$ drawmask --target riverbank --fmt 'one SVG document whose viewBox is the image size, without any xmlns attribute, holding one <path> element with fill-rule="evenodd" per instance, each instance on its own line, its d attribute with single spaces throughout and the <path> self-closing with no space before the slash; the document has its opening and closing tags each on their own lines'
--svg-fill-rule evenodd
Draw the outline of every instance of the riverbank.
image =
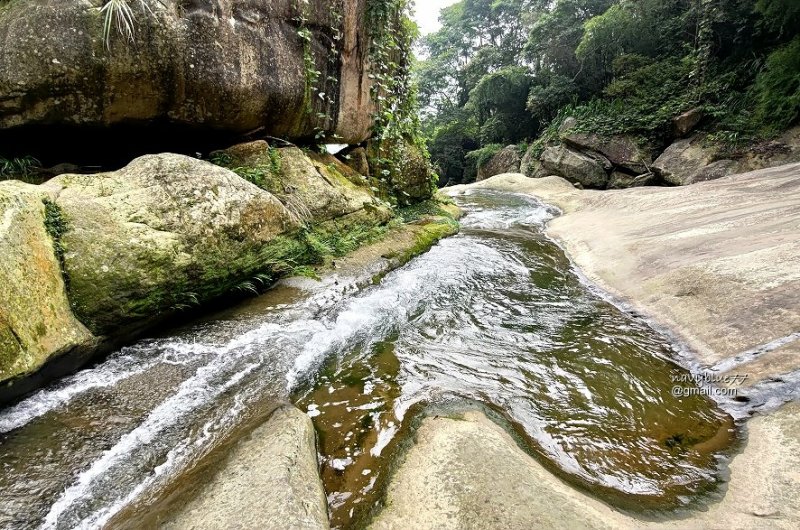
<svg viewBox="0 0 800 530">
<path fill-rule="evenodd" d="M 774 408 L 794 390 L 792 378 L 800 366 L 796 333 L 800 328 L 800 165 L 794 164 L 680 188 L 649 188 L 599 192 L 578 190 L 560 177 L 532 179 L 516 174 L 501 175 L 473 185 L 445 189 L 452 195 L 479 188 L 530 194 L 561 209 L 564 214 L 550 222 L 548 230 L 588 278 L 683 340 L 696 355 L 695 369 L 716 368 L 716 376 L 747 376 L 740 384 L 742 394 L 782 385 L 787 386 L 762 403 L 765 409 Z M 409 524 L 408 516 L 420 526 L 471 528 L 492 521 L 506 528 L 527 528 L 533 525 L 572 527 L 575 521 L 583 521 L 586 527 L 623 527 L 796 528 L 800 522 L 800 456 L 800 405 L 795 402 L 746 422 L 747 444 L 729 465 L 730 477 L 724 496 L 705 511 L 690 512 L 678 520 L 649 522 L 618 512 L 585 494 L 570 488 L 519 449 L 513 440 L 481 415 L 467 414 L 461 420 L 430 418 L 423 423 L 414 445 L 389 488 L 386 509 L 375 519 L 374 528 L 394 528 Z M 434 505 L 420 500 L 438 498 Z"/>
<path fill-rule="evenodd" d="M 800 368 L 800 250 L 800 163 L 728 177 L 685 187 L 667 188 L 646 188 L 611 191 L 578 190 L 558 176 L 532 180 L 516 174 L 501 175 L 474 185 L 449 188 L 451 195 L 472 188 L 487 188 L 530 194 L 561 209 L 563 213 L 548 225 L 547 233 L 561 244 L 571 259 L 589 279 L 645 315 L 668 328 L 688 345 L 704 368 L 718 367 L 721 375 L 745 372 L 749 376 L 743 385 L 751 386 Z"/>
</svg>

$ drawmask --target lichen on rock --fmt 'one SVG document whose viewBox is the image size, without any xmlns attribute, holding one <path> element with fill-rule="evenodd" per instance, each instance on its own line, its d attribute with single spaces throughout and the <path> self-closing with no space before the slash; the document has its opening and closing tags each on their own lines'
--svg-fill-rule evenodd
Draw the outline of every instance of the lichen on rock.
<svg viewBox="0 0 800 530">
<path fill-rule="evenodd" d="M 54 242 L 47 230 L 45 201 L 51 199 L 50 195 L 39 187 L 12 181 L 0 182 L 0 273 L 3 283 L 0 293 L 0 381 L 26 375 L 40 368 L 48 359 L 91 344 L 94 338 L 85 327 L 72 315 Z"/>
</svg>

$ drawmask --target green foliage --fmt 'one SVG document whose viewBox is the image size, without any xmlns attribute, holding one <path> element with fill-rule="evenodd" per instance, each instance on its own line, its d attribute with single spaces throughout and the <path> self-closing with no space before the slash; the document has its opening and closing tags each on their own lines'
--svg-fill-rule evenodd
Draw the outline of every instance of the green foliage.
<svg viewBox="0 0 800 530">
<path fill-rule="evenodd" d="M 672 141 L 671 119 L 692 108 L 704 108 L 703 128 L 726 145 L 743 144 L 797 122 L 797 55 L 793 40 L 800 32 L 800 4 L 795 0 L 549 0 L 463 0 L 442 11 L 442 29 L 422 41 L 429 58 L 419 66 L 425 129 L 433 159 L 448 183 L 470 181 L 485 146 L 529 140 L 535 154 L 558 140 L 557 127 L 568 115 L 578 118 L 578 130 L 604 135 L 631 134 L 657 149 Z"/>
<path fill-rule="evenodd" d="M 237 165 L 232 157 L 224 152 L 216 153 L 208 159 L 210 162 L 230 170 L 246 180 L 265 190 L 277 195 L 282 195 L 284 191 L 282 187 L 280 178 L 282 169 L 281 159 L 279 150 L 273 146 L 269 146 L 268 150 L 269 162 L 251 165 Z"/>
<path fill-rule="evenodd" d="M 27 182 L 34 182 L 39 169 L 41 169 L 41 164 L 36 158 L 29 156 L 18 158 L 7 159 L 0 156 L 0 180 L 9 180 L 13 179 L 20 180 Z"/>
<path fill-rule="evenodd" d="M 304 101 L 304 110 L 307 117 L 316 118 L 314 139 L 319 145 L 320 152 L 324 151 L 324 143 L 328 138 L 338 139 L 337 135 L 331 132 L 335 124 L 333 113 L 336 103 L 332 94 L 333 90 L 339 82 L 338 78 L 334 76 L 323 77 L 323 72 L 319 70 L 313 47 L 314 34 L 309 24 L 309 12 L 310 6 L 308 0 L 295 0 L 295 7 L 296 14 L 293 19 L 297 27 L 296 33 L 301 42 L 303 49 L 303 64 L 305 84 Z M 329 41 L 327 59 L 331 69 L 336 71 L 341 55 L 340 45 L 343 38 L 343 18 L 341 0 L 334 0 L 329 3 L 331 22 L 328 32 Z M 314 114 L 315 106 L 321 101 L 324 105 L 324 110 Z"/>
<path fill-rule="evenodd" d="M 795 0 L 756 0 L 755 11 L 761 15 L 761 23 L 767 30 L 783 34 L 792 28 L 797 28 L 800 23 L 800 3 Z"/>
<path fill-rule="evenodd" d="M 364 223 L 348 224 L 327 223 L 316 226 L 306 226 L 293 234 L 278 236 L 260 251 L 259 261 L 264 264 L 263 269 L 252 277 L 234 286 L 233 290 L 245 294 L 259 294 L 271 286 L 280 278 L 290 276 L 300 276 L 318 279 L 316 267 L 328 263 L 331 259 L 341 257 L 356 250 L 361 247 L 375 242 L 385 237 L 394 224 L 377 225 Z"/>
<path fill-rule="evenodd" d="M 63 266 L 65 250 L 62 239 L 68 228 L 68 225 L 59 206 L 55 203 L 48 199 L 43 200 L 45 211 L 45 228 L 48 234 L 52 238 L 55 254 L 57 259 L 61 265 L 62 271 L 65 270 Z M 66 274 L 63 275 L 66 279 Z"/>
<path fill-rule="evenodd" d="M 426 167 L 425 171 L 430 175 L 431 185 L 435 187 L 434 176 L 429 160 L 430 156 L 421 132 L 418 84 L 412 73 L 414 58 L 412 47 L 419 34 L 417 26 L 412 20 L 413 0 L 367 0 L 366 24 L 370 31 L 370 45 L 369 52 L 372 69 L 370 76 L 372 83 L 371 91 L 377 110 L 373 116 L 373 135 L 370 162 L 374 177 L 380 181 L 377 187 L 398 192 L 406 178 L 405 173 L 412 150 L 419 153 Z M 389 197 L 405 202 L 401 191 L 399 196 Z"/>
<path fill-rule="evenodd" d="M 793 41 L 769 55 L 764 70 L 759 73 L 753 88 L 753 95 L 755 102 L 755 121 L 764 130 L 775 132 L 782 131 L 797 122 L 800 117 L 800 37 L 796 37 Z"/>
<path fill-rule="evenodd" d="M 487 163 L 498 153 L 504 148 L 501 144 L 490 144 L 467 154 L 467 159 L 473 162 L 478 170 Z"/>
<path fill-rule="evenodd" d="M 483 143 L 515 143 L 523 138 L 531 129 L 531 116 L 524 111 L 532 81 L 526 68 L 510 66 L 484 76 L 470 92 L 466 108 L 473 113 L 480 127 L 480 138 Z"/>
<path fill-rule="evenodd" d="M 466 161 L 466 154 L 479 147 L 478 128 L 474 120 L 468 119 L 454 119 L 436 127 L 431 131 L 427 133 L 431 139 L 428 146 L 431 156 L 431 160 L 442 179 L 442 184 L 462 182 L 469 177 L 467 169 L 471 165 Z M 472 175 L 473 180 L 476 175 Z"/>
<path fill-rule="evenodd" d="M 134 0 L 107 0 L 99 12 L 104 16 L 103 27 L 103 40 L 107 49 L 110 49 L 110 41 L 113 28 L 116 27 L 118 33 L 130 42 L 134 41 L 135 14 L 131 5 Z M 138 4 L 145 13 L 152 14 L 152 12 L 145 0 L 138 0 Z"/>
<path fill-rule="evenodd" d="M 548 123 L 556 116 L 561 108 L 575 101 L 578 96 L 578 88 L 574 81 L 568 77 L 556 74 L 547 73 L 537 77 L 529 92 L 527 100 L 527 109 L 539 123 Z"/>
<path fill-rule="evenodd" d="M 397 211 L 398 217 L 405 223 L 415 222 L 423 218 L 431 216 L 438 217 L 450 217 L 450 214 L 441 207 L 443 203 L 439 200 L 434 198 L 423 201 L 419 203 L 401 208 Z"/>
</svg>

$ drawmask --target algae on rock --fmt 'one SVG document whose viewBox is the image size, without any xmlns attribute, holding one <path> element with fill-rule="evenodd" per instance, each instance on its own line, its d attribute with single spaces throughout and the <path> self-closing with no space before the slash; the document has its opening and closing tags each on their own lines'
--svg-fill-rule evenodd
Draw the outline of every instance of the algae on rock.
<svg viewBox="0 0 800 530">
<path fill-rule="evenodd" d="M 29 374 L 40 368 L 48 359 L 92 344 L 93 336 L 72 314 L 61 272 L 61 266 L 57 257 L 59 242 L 52 239 L 47 227 L 48 220 L 45 202 L 51 200 L 51 196 L 39 187 L 14 181 L 0 182 L 0 277 L 4 278 L 0 293 L 0 382 Z"/>
<path fill-rule="evenodd" d="M 141 157 L 119 171 L 95 175 L 61 175 L 45 185 L 56 197 L 55 202 L 71 222 L 62 237 L 65 247 L 64 266 L 69 279 L 70 300 L 77 315 L 95 334 L 106 334 L 121 326 L 200 302 L 224 293 L 246 277 L 256 274 L 266 266 L 262 248 L 276 236 L 299 226 L 293 215 L 273 196 L 225 169 L 181 155 L 164 154 Z"/>
</svg>

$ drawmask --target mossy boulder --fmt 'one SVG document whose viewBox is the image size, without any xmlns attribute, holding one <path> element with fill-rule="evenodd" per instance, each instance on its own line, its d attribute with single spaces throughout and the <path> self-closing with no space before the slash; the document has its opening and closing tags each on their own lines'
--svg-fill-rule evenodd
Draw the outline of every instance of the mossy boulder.
<svg viewBox="0 0 800 530">
<path fill-rule="evenodd" d="M 55 215 L 50 195 L 38 187 L 14 181 L 0 182 L 0 276 L 2 283 L 0 290 L 0 382 L 32 373 L 41 367 L 48 359 L 92 344 L 93 336 L 72 314 L 66 292 L 56 248 L 58 243 L 48 231 L 48 215 Z"/>
<path fill-rule="evenodd" d="M 234 146 L 224 151 L 226 164 L 243 176 L 256 175 L 255 183 L 273 194 L 293 213 L 302 221 L 318 223 L 348 215 L 368 207 L 381 208 L 382 204 L 369 189 L 367 181 L 331 155 L 305 152 L 297 147 L 273 148 L 264 141 L 256 141 Z"/>
<path fill-rule="evenodd" d="M 271 267 L 268 245 L 275 237 L 299 227 L 298 218 L 271 194 L 224 168 L 182 155 L 160 154 L 140 157 L 121 170 L 95 175 L 61 175 L 42 186 L 52 193 L 67 222 L 67 228 L 62 237 L 64 270 L 69 280 L 69 296 L 75 313 L 88 328 L 97 334 L 108 334 L 127 324 L 150 319 L 171 311 L 196 304 L 225 292 L 244 280 Z"/>
<path fill-rule="evenodd" d="M 408 140 L 385 140 L 381 142 L 372 140 L 368 142 L 367 153 L 370 167 L 374 177 L 387 184 L 391 192 L 401 205 L 423 201 L 432 197 L 435 190 L 434 174 L 429 161 L 424 151 L 412 142 Z"/>
</svg>

